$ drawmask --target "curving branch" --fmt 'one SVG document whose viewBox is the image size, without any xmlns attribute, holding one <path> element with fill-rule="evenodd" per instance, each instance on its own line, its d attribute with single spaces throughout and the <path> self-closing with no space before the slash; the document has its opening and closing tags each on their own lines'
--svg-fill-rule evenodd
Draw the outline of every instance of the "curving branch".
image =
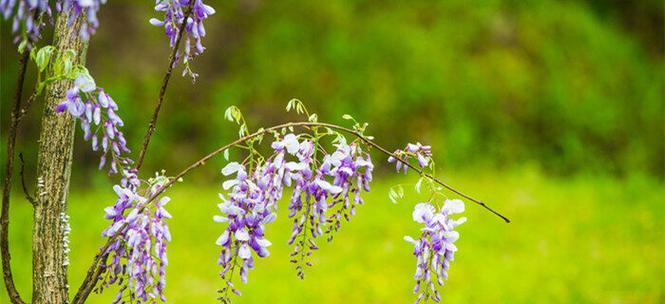
<svg viewBox="0 0 665 304">
<path fill-rule="evenodd" d="M 221 146 L 190 165 L 172 178 L 165 185 L 149 196 L 145 204 L 139 209 L 139 213 L 144 210 L 160 195 L 169 188 L 177 181 L 188 174 L 193 170 L 204 165 L 209 160 L 221 153 L 225 150 L 243 143 L 249 140 L 265 134 L 285 128 L 296 127 L 323 127 L 351 134 L 382 153 L 392 157 L 409 167 L 420 175 L 429 179 L 435 183 L 464 198 L 478 205 L 497 216 L 507 223 L 511 223 L 508 218 L 493 209 L 483 202 L 472 197 L 464 193 L 445 183 L 431 174 L 426 173 L 421 169 L 369 139 L 359 132 L 355 130 L 333 124 L 317 122 L 294 122 L 276 125 L 268 128 L 262 129 L 256 132 L 240 138 L 228 144 Z M 107 251 L 111 244 L 120 236 L 121 232 L 126 226 L 126 224 L 121 226 L 118 230 L 100 249 L 93 261 L 82 284 L 72 302 L 74 304 L 84 303 L 89 294 L 93 289 L 103 270 L 104 265 L 100 265 L 101 260 L 105 257 Z"/>
<path fill-rule="evenodd" d="M 33 206 L 37 204 L 37 202 L 35 198 L 31 195 L 28 189 L 26 184 L 24 171 L 25 163 L 22 152 L 18 154 L 21 163 L 20 172 L 22 187 L 25 197 Z"/>
<path fill-rule="evenodd" d="M 19 71 L 17 85 L 14 100 L 14 105 L 12 109 L 7 141 L 7 148 L 4 180 L 2 198 L 2 210 L 0 216 L 0 247 L 2 262 L 3 276 L 8 295 L 13 304 L 24 303 L 19 294 L 15 286 L 11 269 L 11 255 L 9 250 L 8 237 L 9 217 L 10 195 L 12 184 L 14 152 L 16 141 L 18 124 L 20 120 L 20 116 L 21 102 L 26 71 L 29 58 L 29 52 L 25 51 L 21 56 L 19 60 Z"/>
<path fill-rule="evenodd" d="M 17 117 L 18 121 L 20 122 L 23 117 L 27 114 L 28 110 L 32 104 L 38 96 L 38 92 L 36 87 L 35 89 L 32 93 L 27 100 L 25 106 L 18 112 Z"/>
<path fill-rule="evenodd" d="M 185 31 L 185 26 L 187 25 L 187 21 L 192 11 L 192 7 L 195 1 L 191 1 L 185 14 L 184 21 L 180 27 L 176 41 L 171 53 L 168 67 L 163 79 L 158 98 L 158 101 L 156 105 L 144 139 L 142 147 L 140 151 L 138 160 L 135 168 L 138 170 L 142 166 L 145 155 L 152 136 L 156 127 L 156 123 L 161 109 L 171 75 L 176 63 L 179 46 Z"/>
</svg>

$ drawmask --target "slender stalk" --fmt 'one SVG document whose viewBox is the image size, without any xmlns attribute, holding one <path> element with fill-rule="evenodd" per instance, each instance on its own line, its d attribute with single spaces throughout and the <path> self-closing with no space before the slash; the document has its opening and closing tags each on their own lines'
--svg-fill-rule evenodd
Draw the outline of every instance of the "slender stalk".
<svg viewBox="0 0 665 304">
<path fill-rule="evenodd" d="M 507 223 L 511 223 L 509 219 L 491 208 L 483 202 L 467 195 L 428 173 L 423 172 L 421 168 L 411 164 L 406 160 L 382 147 L 355 130 L 332 124 L 317 122 L 295 122 L 291 123 L 286 123 L 266 128 L 238 139 L 228 144 L 222 146 L 211 152 L 195 162 L 170 179 L 164 186 L 160 188 L 147 199 L 145 204 L 139 209 L 139 213 L 146 209 L 149 205 L 154 200 L 177 181 L 188 174 L 193 170 L 203 165 L 209 160 L 225 150 L 267 133 L 285 128 L 296 127 L 324 127 L 343 132 L 353 135 L 369 145 L 375 148 L 387 156 L 391 156 L 410 167 L 414 171 L 456 194 L 480 206 L 499 217 Z M 99 278 L 99 270 L 103 267 L 97 267 L 100 261 L 106 253 L 110 245 L 119 237 L 120 233 L 126 226 L 125 224 L 101 247 L 88 271 L 87 275 L 77 293 L 72 304 L 83 303 L 96 283 Z"/>
<path fill-rule="evenodd" d="M 426 173 L 421 169 L 389 151 L 366 137 L 357 131 L 333 124 L 317 122 L 296 122 L 294 123 L 287 123 L 278 125 L 258 131 L 221 147 L 195 162 L 177 175 L 172 179 L 165 186 L 161 188 L 148 198 L 148 204 L 152 201 L 159 195 L 179 179 L 183 177 L 196 168 L 201 166 L 210 159 L 229 148 L 266 133 L 284 128 L 295 127 L 326 127 L 331 129 L 345 132 L 353 135 L 388 156 L 392 156 L 399 161 L 405 164 L 419 174 L 428 178 L 441 186 L 458 195 L 480 206 L 503 219 L 507 223 L 511 222 L 509 219 L 491 208 L 483 202 L 463 193 L 430 174 Z"/>
<path fill-rule="evenodd" d="M 27 187 L 24 171 L 25 163 L 22 153 L 19 153 L 19 158 L 21 163 L 20 172 L 22 187 L 25 197 L 33 206 L 37 204 L 37 202 L 35 198 L 31 195 Z"/>
<path fill-rule="evenodd" d="M 12 110 L 7 142 L 7 148 L 5 170 L 5 176 L 3 185 L 2 204 L 2 211 L 0 215 L 0 249 L 2 252 L 2 260 L 3 276 L 6 289 L 12 303 L 24 303 L 15 287 L 11 267 L 11 255 L 9 249 L 8 239 L 9 217 L 10 195 L 12 184 L 14 153 L 21 102 L 25 77 L 29 56 L 29 52 L 25 51 L 21 56 L 19 60 L 19 72 L 13 107 Z"/>
<path fill-rule="evenodd" d="M 38 93 L 36 87 L 35 89 L 30 96 L 26 102 L 25 106 L 19 111 L 18 116 L 18 121 L 20 122 L 21 119 L 27 114 L 28 110 L 34 101 L 38 96 Z"/>
<path fill-rule="evenodd" d="M 185 13 L 183 22 L 179 29 L 175 44 L 170 55 L 169 64 L 163 79 L 158 98 L 158 101 L 156 105 L 150 122 L 146 134 L 145 134 L 143 143 L 136 166 L 137 171 L 142 166 L 145 155 L 152 136 L 156 127 L 157 120 L 161 109 L 171 75 L 176 63 L 179 46 L 185 31 L 186 21 L 191 13 L 194 1 L 192 1 Z"/>
</svg>

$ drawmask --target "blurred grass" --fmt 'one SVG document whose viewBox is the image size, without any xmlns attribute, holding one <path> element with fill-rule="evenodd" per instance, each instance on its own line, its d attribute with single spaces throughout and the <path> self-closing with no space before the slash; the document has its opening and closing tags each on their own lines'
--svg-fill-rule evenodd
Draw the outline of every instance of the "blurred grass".
<svg viewBox="0 0 665 304">
<path fill-rule="evenodd" d="M 513 220 L 512 224 L 504 224 L 497 218 L 475 206 L 467 203 L 468 222 L 460 228 L 459 252 L 450 272 L 450 279 L 443 290 L 444 303 L 663 303 L 665 286 L 664 187 L 653 178 L 634 176 L 623 179 L 589 176 L 561 179 L 546 177 L 533 167 L 508 171 L 448 172 L 445 176 L 448 182 L 488 202 Z M 309 269 L 304 281 L 297 279 L 288 258 L 289 248 L 285 243 L 291 226 L 282 204 L 277 222 L 268 228 L 268 237 L 273 243 L 270 257 L 257 262 L 247 285 L 240 284 L 243 295 L 236 303 L 407 303 L 412 301 L 414 261 L 409 244 L 401 240 L 404 234 L 417 234 L 418 226 L 411 221 L 411 209 L 418 200 L 414 193 L 407 193 L 407 200 L 393 205 L 387 198 L 388 187 L 397 183 L 416 181 L 412 178 L 390 180 L 381 176 L 353 221 L 344 225 L 332 244 L 324 244 L 314 256 L 314 267 Z M 170 223 L 174 238 L 169 248 L 168 297 L 171 303 L 209 303 L 214 301 L 216 289 L 221 285 L 216 264 L 218 249 L 213 243 L 224 227 L 211 221 L 216 212 L 218 186 L 186 183 L 173 188 L 170 193 L 172 200 L 168 208 L 174 216 Z M 102 219 L 102 208 L 112 203 L 114 195 L 110 186 L 93 189 L 75 190 L 71 193 L 70 206 L 72 224 L 70 283 L 75 292 L 101 240 L 99 234 L 106 224 Z M 12 210 L 11 239 L 15 277 L 23 295 L 30 295 L 30 258 L 31 208 L 17 196 Z M 108 303 L 114 296 L 112 289 L 103 294 L 91 296 L 89 303 Z M 4 288 L 0 292 L 0 299 L 6 299 Z"/>
</svg>

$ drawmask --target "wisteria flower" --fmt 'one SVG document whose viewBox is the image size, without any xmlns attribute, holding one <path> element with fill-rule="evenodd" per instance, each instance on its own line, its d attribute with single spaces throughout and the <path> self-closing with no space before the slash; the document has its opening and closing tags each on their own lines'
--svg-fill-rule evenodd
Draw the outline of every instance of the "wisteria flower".
<svg viewBox="0 0 665 304">
<path fill-rule="evenodd" d="M 393 153 L 405 161 L 409 161 L 410 158 L 415 158 L 421 168 L 427 167 L 430 164 L 432 155 L 431 146 L 427 145 L 423 145 L 418 142 L 415 144 L 409 143 L 404 150 L 397 150 Z M 391 163 L 395 162 L 396 167 L 396 171 L 404 170 L 402 172 L 407 173 L 409 166 L 391 155 L 388 159 L 388 162 Z"/>
<path fill-rule="evenodd" d="M 434 283 L 435 280 L 440 287 L 448 277 L 447 272 L 457 250 L 455 243 L 459 237 L 459 233 L 453 229 L 466 221 L 465 216 L 456 220 L 451 218 L 452 215 L 462 213 L 464 209 L 464 203 L 460 200 L 446 200 L 439 211 L 429 203 L 419 203 L 415 207 L 412 215 L 415 222 L 424 224 L 420 237 L 416 239 L 406 235 L 404 239 L 414 245 L 414 254 L 417 258 L 414 293 L 418 294 L 416 302 L 425 301 L 431 299 L 439 303 L 441 296 Z"/>
<path fill-rule="evenodd" d="M 99 167 L 101 169 L 106 165 L 108 157 L 110 159 L 109 174 L 114 174 L 123 170 L 134 162 L 126 156 L 130 151 L 123 133 L 120 129 L 124 124 L 122 120 L 116 113 L 118 107 L 114 100 L 101 88 L 97 88 L 93 78 L 86 74 L 77 77 L 74 82 L 74 86 L 66 92 L 66 99 L 54 108 L 57 113 L 63 112 L 66 110 L 73 116 L 80 120 L 85 140 L 90 140 L 93 151 L 102 150 Z M 101 132 L 101 140 L 99 136 Z"/>
<path fill-rule="evenodd" d="M 13 17 L 12 28 L 12 32 L 14 35 L 14 42 L 19 44 L 19 51 L 30 50 L 41 36 L 41 30 L 44 25 L 44 18 L 50 18 L 51 12 L 48 0 L 0 0 L 0 12 L 6 21 Z"/>
<path fill-rule="evenodd" d="M 220 274 L 223 278 L 229 272 L 233 272 L 236 265 L 236 259 L 240 259 L 240 277 L 243 282 L 247 281 L 248 272 L 254 266 L 253 252 L 260 257 L 265 257 L 269 255 L 268 248 L 271 244 L 265 237 L 265 225 L 274 221 L 276 217 L 273 205 L 275 198 L 268 198 L 269 194 L 270 183 L 255 183 L 257 176 L 248 176 L 245 166 L 235 162 L 231 162 L 221 170 L 223 175 L 228 176 L 235 174 L 235 178 L 224 182 L 224 189 L 232 189 L 228 199 L 220 194 L 222 201 L 218 206 L 222 214 L 212 218 L 217 222 L 228 223 L 227 227 L 217 240 L 216 245 L 223 246 L 217 263 L 223 267 Z"/>
<path fill-rule="evenodd" d="M 165 196 L 155 202 L 154 208 L 147 208 L 148 201 L 146 197 L 139 194 L 137 190 L 140 182 L 132 176 L 134 172 L 126 171 L 127 175 L 123 181 L 124 186 L 116 185 L 114 189 L 118 198 L 115 205 L 105 208 L 106 218 L 112 221 L 108 228 L 103 231 L 102 235 L 110 239 L 119 234 L 105 252 L 106 268 L 99 291 L 111 285 L 115 284 L 120 287 L 116 298 L 112 303 L 120 303 L 126 293 L 133 303 L 153 303 L 158 300 L 165 302 L 164 290 L 166 285 L 165 274 L 168 263 L 167 252 L 167 243 L 171 241 L 171 235 L 165 220 L 171 218 L 170 213 L 164 208 L 171 198 Z M 152 195 L 163 186 L 164 179 L 158 179 L 149 188 L 149 195 Z"/>
<path fill-rule="evenodd" d="M 151 18 L 150 23 L 155 26 L 164 26 L 171 48 L 175 48 L 181 26 L 185 23 L 184 43 L 184 56 L 182 56 L 182 61 L 185 66 L 183 75 L 189 74 L 194 80 L 198 75 L 189 68 L 189 62 L 195 57 L 203 53 L 205 49 L 202 43 L 202 39 L 206 33 L 203 21 L 216 12 L 211 6 L 204 4 L 202 0 L 157 0 L 155 10 L 164 14 L 163 19 Z M 191 12 L 186 19 L 185 14 L 191 4 Z"/>
<path fill-rule="evenodd" d="M 97 17 L 97 13 L 102 5 L 108 1 L 106 0 L 59 0 L 56 4 L 56 8 L 58 12 L 69 12 L 68 26 L 72 26 L 74 22 L 80 15 L 85 13 L 86 19 L 84 23 L 82 23 L 79 33 L 80 37 L 85 41 L 89 40 L 90 36 L 95 33 L 96 30 L 99 26 L 99 22 Z"/>
</svg>

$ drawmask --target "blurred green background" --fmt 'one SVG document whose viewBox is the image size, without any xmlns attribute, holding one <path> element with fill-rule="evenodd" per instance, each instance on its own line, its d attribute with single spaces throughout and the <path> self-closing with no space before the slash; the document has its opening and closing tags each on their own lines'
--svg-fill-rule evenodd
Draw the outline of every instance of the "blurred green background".
<svg viewBox="0 0 665 304">
<path fill-rule="evenodd" d="M 299 98 L 323 120 L 339 123 L 344 112 L 370 124 L 370 133 L 391 150 L 413 141 L 432 144 L 442 179 L 482 199 L 514 220 L 508 226 L 475 206 L 467 205 L 469 222 L 461 227 L 460 249 L 443 292 L 445 303 L 665 303 L 665 133 L 663 1 L 358 1 L 346 0 L 312 1 L 205 1 L 218 10 L 207 22 L 206 52 L 194 61 L 193 68 L 201 75 L 196 84 L 179 75 L 173 78 L 144 169 L 149 172 L 163 168 L 173 173 L 236 135 L 236 127 L 223 119 L 223 109 L 232 104 L 241 107 L 252 129 L 299 118 L 283 112 L 288 99 Z M 419 198 L 412 192 L 396 206 L 387 200 L 388 187 L 398 183 L 415 183 L 415 178 L 395 177 L 386 167 L 379 170 L 373 191 L 363 207 L 332 244 L 322 246 L 305 281 L 298 280 L 288 261 L 288 221 L 282 212 L 269 237 L 275 243 L 271 258 L 259 262 L 237 303 L 402 303 L 411 301 L 412 278 L 415 262 L 402 235 L 418 233 L 409 213 Z M 162 29 L 149 26 L 153 3 L 115 0 L 101 8 L 99 32 L 91 39 L 87 65 L 97 82 L 118 101 L 130 147 L 137 150 L 153 108 L 169 51 Z M 216 209 L 221 157 L 172 190 L 173 235 L 168 280 L 168 297 L 175 303 L 211 303 L 221 282 L 217 277 L 215 240 L 223 227 L 210 221 Z M 118 182 L 95 169 L 98 157 L 78 135 L 70 203 L 72 222 L 71 286 L 75 289 L 101 240 L 103 207 L 113 203 L 112 185 Z M 30 208 L 18 194 L 12 207 L 11 237 L 15 277 L 24 296 L 30 294 Z M 0 56 L 1 135 L 4 142 L 18 64 L 8 22 L 2 22 Z M 41 99 L 23 124 L 17 149 L 26 155 L 28 179 L 34 171 Z M 92 297 L 90 303 L 104 303 L 113 293 Z M 3 288 L 0 299 L 7 299 Z"/>
</svg>

